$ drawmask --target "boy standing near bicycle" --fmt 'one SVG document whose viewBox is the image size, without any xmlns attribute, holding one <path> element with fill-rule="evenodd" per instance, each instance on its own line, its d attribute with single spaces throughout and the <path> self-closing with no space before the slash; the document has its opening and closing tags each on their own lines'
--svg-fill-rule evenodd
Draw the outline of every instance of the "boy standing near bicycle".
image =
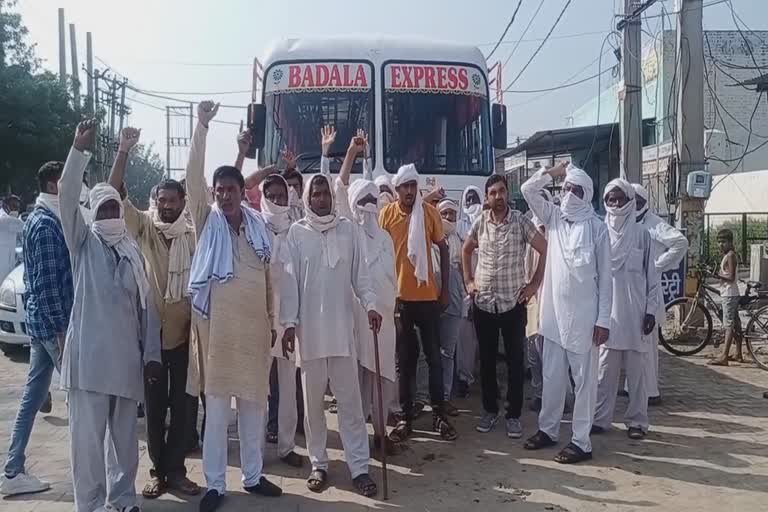
<svg viewBox="0 0 768 512">
<path fill-rule="evenodd" d="M 736 356 L 733 360 L 743 362 L 741 337 L 735 335 L 739 330 L 739 301 L 741 296 L 736 275 L 737 265 L 737 257 L 734 250 L 733 233 L 730 229 L 721 229 L 717 235 L 717 244 L 723 254 L 719 272 L 714 275 L 721 281 L 721 293 L 723 316 L 722 321 L 725 332 L 725 344 L 722 354 L 708 363 L 717 366 L 728 366 L 730 348 L 735 339 L 736 347 Z"/>
</svg>

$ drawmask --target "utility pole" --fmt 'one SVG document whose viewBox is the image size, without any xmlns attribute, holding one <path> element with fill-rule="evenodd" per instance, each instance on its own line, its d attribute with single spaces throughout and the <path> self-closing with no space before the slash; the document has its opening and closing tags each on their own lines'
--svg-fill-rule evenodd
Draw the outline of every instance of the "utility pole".
<svg viewBox="0 0 768 512">
<path fill-rule="evenodd" d="M 633 183 L 642 183 L 642 74 L 641 51 L 641 13 L 652 5 L 657 0 L 650 0 L 643 2 L 636 0 L 624 0 L 624 17 L 617 25 L 617 30 L 623 31 L 623 53 L 622 57 L 623 77 L 623 87 L 620 92 L 621 110 L 621 148 L 620 171 L 621 177 Z"/>
<path fill-rule="evenodd" d="M 687 179 L 690 172 L 705 169 L 704 134 L 704 58 L 703 45 L 702 0 L 679 0 L 680 9 L 677 19 L 677 67 L 679 74 L 677 82 L 676 143 L 676 150 L 679 181 L 679 196 L 681 200 L 677 215 L 677 224 L 685 230 L 689 241 L 688 262 L 689 275 L 699 262 L 702 254 L 703 223 L 704 200 L 692 198 L 687 195 Z"/>
<path fill-rule="evenodd" d="M 73 102 L 76 111 L 80 109 L 80 88 L 79 73 L 77 49 L 76 30 L 74 23 L 69 25 L 71 52 L 72 78 Z"/>
<path fill-rule="evenodd" d="M 190 103 L 184 106 L 180 105 L 166 106 L 166 176 L 170 179 L 185 171 L 184 162 L 186 162 L 193 132 L 193 113 L 194 105 Z"/>
<path fill-rule="evenodd" d="M 62 85 L 66 85 L 66 48 L 65 25 L 64 9 L 59 7 L 58 12 L 59 36 L 59 78 Z"/>
<path fill-rule="evenodd" d="M 93 113 L 97 112 L 95 106 L 94 87 L 93 62 L 93 55 L 92 36 L 91 32 L 86 32 L 86 69 L 88 78 L 87 83 L 88 105 L 86 105 L 86 111 Z"/>
</svg>

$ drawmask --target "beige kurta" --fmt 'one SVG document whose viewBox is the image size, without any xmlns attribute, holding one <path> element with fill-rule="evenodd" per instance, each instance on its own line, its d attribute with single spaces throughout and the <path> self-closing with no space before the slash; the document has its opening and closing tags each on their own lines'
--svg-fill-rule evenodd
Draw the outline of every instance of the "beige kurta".
<svg viewBox="0 0 768 512">
<path fill-rule="evenodd" d="M 272 292 L 269 265 L 262 262 L 247 241 L 243 224 L 238 234 L 230 231 L 232 237 L 234 277 L 225 283 L 214 283 L 211 292 L 209 320 L 204 319 L 193 311 L 187 391 L 191 395 L 202 393 L 222 397 L 232 396 L 256 402 L 263 407 L 267 400 L 271 359 L 271 334 L 273 314 Z M 198 124 L 193 138 L 187 170 L 187 187 L 189 206 L 198 239 L 209 216 L 210 208 L 207 202 L 207 188 L 203 174 L 206 128 Z"/>
</svg>

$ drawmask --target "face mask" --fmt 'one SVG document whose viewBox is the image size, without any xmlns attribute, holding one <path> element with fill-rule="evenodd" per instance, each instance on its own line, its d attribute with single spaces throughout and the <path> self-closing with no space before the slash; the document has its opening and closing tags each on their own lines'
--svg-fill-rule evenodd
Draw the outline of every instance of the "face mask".
<svg viewBox="0 0 768 512">
<path fill-rule="evenodd" d="M 443 229 L 445 234 L 448 235 L 454 234 L 456 231 L 456 223 L 443 219 L 442 222 Z"/>
<path fill-rule="evenodd" d="M 368 203 L 362 206 L 358 205 L 356 205 L 356 209 L 361 212 L 366 212 L 375 214 L 379 212 L 379 209 L 378 204 L 372 203 Z"/>
<path fill-rule="evenodd" d="M 17 218 L 19 217 L 19 212 L 17 211 L 12 211 L 8 212 L 8 215 L 12 217 Z"/>
<path fill-rule="evenodd" d="M 126 234 L 126 227 L 124 219 L 120 218 L 114 219 L 106 219 L 94 221 L 91 226 L 92 231 L 102 239 L 108 246 L 113 246 L 121 240 Z"/>
<path fill-rule="evenodd" d="M 380 209 L 394 201 L 394 196 L 389 192 L 381 192 L 379 196 L 378 204 L 379 208 Z"/>
<path fill-rule="evenodd" d="M 474 204 L 464 209 L 465 213 L 471 218 L 473 218 L 477 216 L 482 213 L 482 205 L 480 204 Z"/>
<path fill-rule="evenodd" d="M 303 206 L 302 200 L 294 187 L 289 187 L 289 191 L 288 198 L 289 206 L 292 207 Z"/>
<path fill-rule="evenodd" d="M 621 207 L 613 207 L 605 206 L 606 212 L 606 223 L 613 228 L 617 229 L 622 226 L 635 210 L 635 201 L 631 200 Z"/>
<path fill-rule="evenodd" d="M 572 192 L 569 191 L 562 197 L 560 207 L 562 213 L 568 220 L 575 221 L 582 220 L 587 214 L 591 213 L 592 206 L 577 196 Z"/>
</svg>

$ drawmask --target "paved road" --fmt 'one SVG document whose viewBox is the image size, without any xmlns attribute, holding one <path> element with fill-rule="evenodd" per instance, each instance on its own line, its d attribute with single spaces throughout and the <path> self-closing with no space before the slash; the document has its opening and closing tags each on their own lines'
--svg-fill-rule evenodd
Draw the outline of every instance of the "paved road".
<svg viewBox="0 0 768 512">
<path fill-rule="evenodd" d="M 322 495 L 309 493 L 303 483 L 307 472 L 281 466 L 271 445 L 266 456 L 266 474 L 285 489 L 286 496 L 272 501 L 243 494 L 239 484 L 237 439 L 231 439 L 228 485 L 232 490 L 222 511 L 314 511 L 354 512 L 366 510 L 445 511 L 461 510 L 566 511 L 720 511 L 725 507 L 732 511 L 768 510 L 768 401 L 762 398 L 763 389 L 768 389 L 768 373 L 745 364 L 718 370 L 705 366 L 706 356 L 675 358 L 662 352 L 664 405 L 652 410 L 652 432 L 644 442 L 628 441 L 618 415 L 616 429 L 594 440 L 595 459 L 588 464 L 569 468 L 550 461 L 555 451 L 525 452 L 520 442 L 507 439 L 500 428 L 483 436 L 472 429 L 480 411 L 477 389 L 471 398 L 456 403 L 465 410 L 457 422 L 461 438 L 455 443 L 444 443 L 429 431 L 429 418 L 420 419 L 408 451 L 390 461 L 390 501 L 361 499 L 353 492 L 335 431 L 329 434 L 332 461 L 330 469 L 331 488 Z M 29 470 L 55 484 L 50 492 L 0 501 L 0 511 L 27 512 L 72 511 L 72 490 L 69 473 L 67 420 L 62 391 L 57 391 L 53 413 L 37 420 L 29 452 Z M 11 359 L 0 356 L 0 449 L 4 460 L 11 428 L 26 371 L 26 361 L 22 356 Z M 170 495 L 142 505 L 145 512 L 197 511 L 197 499 L 188 502 Z M 187 461 L 192 479 L 203 483 L 198 455 Z M 143 486 L 148 460 L 142 438 L 139 488 Z M 535 431 L 535 416 L 527 411 L 523 419 L 527 436 Z M 372 474 L 380 483 L 381 477 L 377 462 Z M 566 420 L 563 425 L 564 436 L 570 427 Z M 624 399 L 619 400 L 618 410 L 623 411 Z"/>
</svg>

